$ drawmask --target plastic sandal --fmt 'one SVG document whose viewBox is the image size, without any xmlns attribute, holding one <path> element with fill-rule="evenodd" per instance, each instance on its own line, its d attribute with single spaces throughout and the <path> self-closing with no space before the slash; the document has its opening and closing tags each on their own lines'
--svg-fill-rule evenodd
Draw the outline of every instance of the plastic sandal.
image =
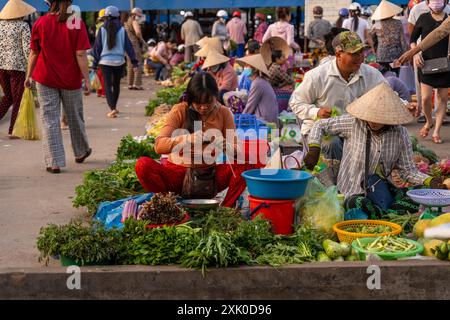
<svg viewBox="0 0 450 320">
<path fill-rule="evenodd" d="M 429 131 L 434 127 L 433 123 L 430 127 L 427 127 L 425 124 L 422 128 L 419 132 L 419 133 L 422 138 L 426 138 L 429 134 Z"/>
<path fill-rule="evenodd" d="M 433 135 L 432 138 L 432 142 L 436 144 L 442 144 L 443 142 L 439 135 Z"/>
</svg>

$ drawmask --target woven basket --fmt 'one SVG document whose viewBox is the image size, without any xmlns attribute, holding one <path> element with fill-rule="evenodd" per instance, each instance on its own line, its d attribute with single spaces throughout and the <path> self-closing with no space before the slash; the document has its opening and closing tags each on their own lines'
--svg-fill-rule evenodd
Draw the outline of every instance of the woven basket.
<svg viewBox="0 0 450 320">
<path fill-rule="evenodd" d="M 333 226 L 333 229 L 336 233 L 340 242 L 345 242 L 351 244 L 355 239 L 360 238 L 375 238 L 380 236 L 391 235 L 397 235 L 401 233 L 402 229 L 400 225 L 390 222 L 381 220 L 349 220 L 347 221 L 339 222 Z M 345 230 L 349 227 L 360 226 L 378 226 L 380 225 L 387 226 L 391 227 L 392 231 L 378 234 L 368 234 L 349 232 Z"/>
</svg>

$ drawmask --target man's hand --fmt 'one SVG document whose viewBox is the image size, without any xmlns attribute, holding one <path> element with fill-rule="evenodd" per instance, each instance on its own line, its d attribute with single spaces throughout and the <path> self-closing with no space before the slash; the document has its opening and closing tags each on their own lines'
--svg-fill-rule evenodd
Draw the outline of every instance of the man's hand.
<svg viewBox="0 0 450 320">
<path fill-rule="evenodd" d="M 329 118 L 330 118 L 332 111 L 332 109 L 331 108 L 323 107 L 318 111 L 317 116 L 317 117 L 322 119 Z"/>
<path fill-rule="evenodd" d="M 307 169 L 312 170 L 313 170 L 316 165 L 318 162 L 320 155 L 320 148 L 318 147 L 310 147 L 309 151 L 305 157 L 304 159 L 304 163 Z"/>
<path fill-rule="evenodd" d="M 418 68 L 422 68 L 424 65 L 424 60 L 421 54 L 416 54 L 414 57 L 414 62 L 417 67 Z"/>
<path fill-rule="evenodd" d="M 414 102 L 411 102 L 407 104 L 407 109 L 412 113 L 414 117 L 419 117 L 420 115 L 420 111 L 421 111 L 419 107 L 418 103 Z"/>
</svg>

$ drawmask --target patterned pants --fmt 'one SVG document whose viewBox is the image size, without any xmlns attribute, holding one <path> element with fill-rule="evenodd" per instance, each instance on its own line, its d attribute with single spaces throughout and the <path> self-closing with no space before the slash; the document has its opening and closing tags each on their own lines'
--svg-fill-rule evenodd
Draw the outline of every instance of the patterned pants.
<svg viewBox="0 0 450 320">
<path fill-rule="evenodd" d="M 133 44 L 133 47 L 139 64 L 138 65 L 137 72 L 134 72 L 134 67 L 129 58 L 127 56 L 127 66 L 128 82 L 128 86 L 131 87 L 131 86 L 140 87 L 142 86 L 142 77 L 143 69 L 142 58 L 141 49 L 139 45 L 140 44 Z"/>
<path fill-rule="evenodd" d="M 37 89 L 41 112 L 43 135 L 43 146 L 45 162 L 47 167 L 57 166 L 62 167 L 66 166 L 64 148 L 62 134 L 60 126 L 61 104 L 66 115 L 70 133 L 72 146 L 75 157 L 81 157 L 88 151 L 89 147 L 88 141 L 86 133 L 83 112 L 82 90 L 66 90 L 50 88 L 41 84 L 37 83 Z"/>
<path fill-rule="evenodd" d="M 18 71 L 0 70 L 0 84 L 2 88 L 4 95 L 0 103 L 0 119 L 2 119 L 6 114 L 11 106 L 13 106 L 12 111 L 9 129 L 8 132 L 11 135 L 13 130 L 19 110 L 22 97 L 24 89 L 25 73 L 26 72 Z"/>
<path fill-rule="evenodd" d="M 361 210 L 366 213 L 369 217 L 369 219 L 381 219 L 386 213 L 406 214 L 407 212 L 414 213 L 419 211 L 419 205 L 409 198 L 406 194 L 407 191 L 414 188 L 399 189 L 390 184 L 388 184 L 390 192 L 394 197 L 394 202 L 390 209 L 385 211 L 377 206 L 368 198 L 363 195 L 356 195 L 348 197 L 345 201 L 345 211 L 356 208 Z"/>
</svg>

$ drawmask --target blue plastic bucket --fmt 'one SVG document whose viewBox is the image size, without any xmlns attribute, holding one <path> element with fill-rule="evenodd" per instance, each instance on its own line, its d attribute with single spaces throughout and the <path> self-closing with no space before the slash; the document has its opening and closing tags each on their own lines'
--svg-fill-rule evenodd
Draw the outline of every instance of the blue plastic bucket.
<svg viewBox="0 0 450 320">
<path fill-rule="evenodd" d="M 251 196 L 264 199 L 285 200 L 296 199 L 303 196 L 306 190 L 308 182 L 312 177 L 312 175 L 304 171 L 281 169 L 254 169 L 246 171 L 242 174 L 246 181 L 249 193 Z"/>
</svg>

